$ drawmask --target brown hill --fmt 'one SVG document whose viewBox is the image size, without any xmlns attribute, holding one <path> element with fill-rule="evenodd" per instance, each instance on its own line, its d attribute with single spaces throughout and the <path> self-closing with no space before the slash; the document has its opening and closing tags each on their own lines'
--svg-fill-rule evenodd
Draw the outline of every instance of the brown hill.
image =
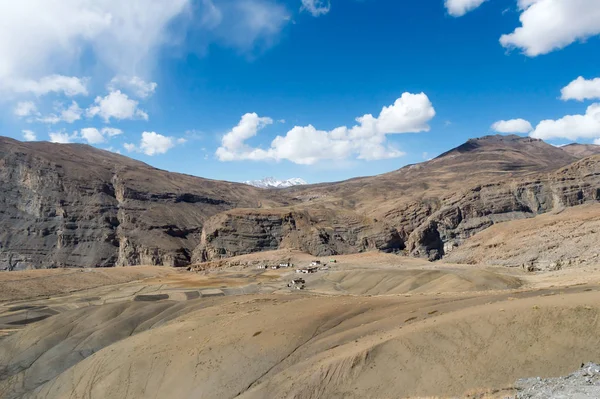
<svg viewBox="0 0 600 399">
<path fill-rule="evenodd" d="M 561 149 L 538 140 L 516 136 L 489 136 L 472 140 L 430 161 L 378 176 L 352 179 L 347 181 L 279 190 L 263 190 L 240 184 L 217 181 L 163 171 L 119 155 L 78 144 L 23 143 L 10 139 L 0 139 L 0 177 L 2 210 L 0 214 L 0 269 L 129 265 L 137 264 L 183 266 L 193 263 L 274 249 L 297 249 L 316 255 L 350 254 L 374 249 L 389 252 L 405 252 L 415 256 L 437 259 L 472 235 L 500 221 L 530 217 L 554 209 L 598 200 L 600 155 L 582 160 Z"/>
<path fill-rule="evenodd" d="M 191 176 L 167 172 L 116 154 L 81 144 L 23 143 L 7 138 L 0 138 L 0 201 L 2 205 L 0 212 L 0 268 L 13 269 L 52 267 L 134 265 L 139 264 L 181 266 L 189 263 L 193 249 L 198 245 L 204 220 L 217 213 L 237 207 L 265 207 L 286 202 L 279 200 L 273 201 L 269 192 L 241 184 L 209 180 Z"/>
<path fill-rule="evenodd" d="M 578 158 L 582 158 L 598 154 L 600 154 L 600 145 L 572 143 L 561 147 L 560 148 L 568 153 L 573 156 Z"/>
<path fill-rule="evenodd" d="M 255 232 L 246 224 L 256 216 L 253 211 L 236 210 L 235 214 L 225 213 L 210 219 L 195 257 L 195 261 L 209 260 L 222 255 L 238 255 L 248 252 L 240 251 L 239 243 L 245 241 L 279 243 L 279 248 L 298 248 L 317 255 L 326 255 L 371 249 L 394 251 L 404 250 L 413 255 L 437 259 L 472 235 L 500 221 L 531 217 L 558 207 L 570 206 L 598 200 L 596 189 L 600 183 L 597 173 L 600 169 L 600 158 L 596 157 L 584 162 L 558 148 L 539 140 L 514 136 L 489 136 L 472 140 L 428 162 L 408 166 L 394 172 L 378 176 L 353 179 L 343 182 L 291 188 L 284 191 L 300 202 L 293 207 L 262 210 L 259 232 Z M 576 165 L 571 168 L 563 169 L 566 165 Z M 263 249 L 274 249 L 272 244 Z"/>
<path fill-rule="evenodd" d="M 526 220 L 518 220 L 497 224 L 475 235 L 467 240 L 458 248 L 447 256 L 445 262 L 517 267 L 533 271 L 566 269 L 572 267 L 596 264 L 600 258 L 600 252 L 597 247 L 600 236 L 600 207 L 596 203 L 558 210 Z"/>
</svg>

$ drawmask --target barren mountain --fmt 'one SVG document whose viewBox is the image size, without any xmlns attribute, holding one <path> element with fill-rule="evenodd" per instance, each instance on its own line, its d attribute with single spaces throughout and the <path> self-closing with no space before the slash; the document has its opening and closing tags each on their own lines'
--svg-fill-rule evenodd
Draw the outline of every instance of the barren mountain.
<svg viewBox="0 0 600 399">
<path fill-rule="evenodd" d="M 593 155 L 600 154 L 600 145 L 572 143 L 561 147 L 559 147 L 568 153 L 579 158 L 581 158 Z"/>
<path fill-rule="evenodd" d="M 530 217 L 556 209 L 596 201 L 600 198 L 600 155 L 580 160 L 566 151 L 538 140 L 516 136 L 488 136 L 472 140 L 430 161 L 378 176 L 352 179 L 344 182 L 292 187 L 280 190 L 262 190 L 247 185 L 210 180 L 163 171 L 119 155 L 78 144 L 23 143 L 9 139 L 0 139 L 0 177 L 2 210 L 0 216 L 0 267 L 5 269 L 129 265 L 145 264 L 177 266 L 274 249 L 295 249 L 322 256 L 378 250 L 438 259 L 476 233 L 498 222 Z"/>
<path fill-rule="evenodd" d="M 600 157 L 596 156 L 582 161 L 561 149 L 539 140 L 514 136 L 489 136 L 472 140 L 428 162 L 408 166 L 394 172 L 378 176 L 352 179 L 344 182 L 290 188 L 284 191 L 300 202 L 292 207 L 261 210 L 259 217 L 254 210 L 238 210 L 217 215 L 208 221 L 194 260 L 200 261 L 246 253 L 239 245 L 248 240 L 255 249 L 296 248 L 318 255 L 356 252 L 373 249 L 398 252 L 404 250 L 412 255 L 437 259 L 472 235 L 498 222 L 530 217 L 555 209 L 598 200 Z"/>
<path fill-rule="evenodd" d="M 0 218 L 0 268 L 8 269 L 128 265 L 163 265 L 180 266 L 189 264 L 192 251 L 199 243 L 204 221 L 212 215 L 237 207 L 265 207 L 285 203 L 279 195 L 277 202 L 270 200 L 268 192 L 245 185 L 210 180 L 163 171 L 120 155 L 79 144 L 23 143 L 7 138 L 0 138 L 0 183 L 2 188 Z"/>
</svg>

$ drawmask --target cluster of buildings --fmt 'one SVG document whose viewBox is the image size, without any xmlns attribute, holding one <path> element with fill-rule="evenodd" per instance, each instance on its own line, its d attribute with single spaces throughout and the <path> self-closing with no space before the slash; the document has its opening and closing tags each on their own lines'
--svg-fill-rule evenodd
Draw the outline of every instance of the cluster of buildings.
<svg viewBox="0 0 600 399">
<path fill-rule="evenodd" d="M 273 265 L 269 267 L 270 266 L 264 265 L 260 265 L 256 268 L 261 269 L 270 269 L 268 268 L 275 270 L 282 268 L 288 268 L 293 267 L 293 264 L 291 263 L 281 263 L 278 265 Z"/>
<path fill-rule="evenodd" d="M 327 270 L 330 268 L 326 265 L 323 265 L 321 261 L 317 260 L 311 261 L 309 266 L 300 269 L 296 269 L 296 274 L 310 274 L 318 272 L 320 270 Z M 275 270 L 283 268 L 290 268 L 294 266 L 292 263 L 286 262 L 288 263 L 281 263 L 278 265 L 266 266 L 268 265 L 260 265 L 256 268 L 261 269 L 271 269 Z M 330 263 L 337 263 L 336 260 L 331 260 Z"/>
</svg>

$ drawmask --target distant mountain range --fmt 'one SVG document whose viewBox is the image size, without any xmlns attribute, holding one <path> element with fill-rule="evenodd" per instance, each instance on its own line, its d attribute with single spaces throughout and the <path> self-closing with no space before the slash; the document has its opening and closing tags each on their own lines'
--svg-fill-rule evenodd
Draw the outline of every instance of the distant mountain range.
<svg viewBox="0 0 600 399">
<path fill-rule="evenodd" d="M 260 188 L 286 188 L 294 186 L 307 185 L 308 183 L 304 180 L 300 178 L 293 178 L 285 180 L 278 180 L 272 177 L 267 177 L 261 180 L 245 181 L 244 184 L 245 184 Z"/>
</svg>

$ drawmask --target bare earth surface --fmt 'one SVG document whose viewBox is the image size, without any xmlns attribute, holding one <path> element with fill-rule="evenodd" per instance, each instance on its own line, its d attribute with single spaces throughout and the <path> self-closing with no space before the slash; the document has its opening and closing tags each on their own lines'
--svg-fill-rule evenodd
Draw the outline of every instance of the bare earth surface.
<svg viewBox="0 0 600 399">
<path fill-rule="evenodd" d="M 559 210 L 530 219 L 499 223 L 475 235 L 447 256 L 445 261 L 452 263 L 478 264 L 517 267 L 531 267 L 540 270 L 596 265 L 600 263 L 600 249 L 597 245 L 600 239 L 600 205 L 590 204 Z"/>
<path fill-rule="evenodd" d="M 3 292 L 0 313 L 0 394 L 2 398 L 332 398 L 448 397 L 503 398 L 516 394 L 515 381 L 529 377 L 556 377 L 574 372 L 583 363 L 600 360 L 600 272 L 593 267 L 531 274 L 520 269 L 437 263 L 378 253 L 361 254 L 319 259 L 329 268 L 310 275 L 297 275 L 293 269 L 257 269 L 257 265 L 291 261 L 299 267 L 307 265 L 314 257 L 289 250 L 229 259 L 227 264 L 200 264 L 198 273 L 158 268 L 120 268 L 93 271 L 37 271 L 0 274 L 4 287 L 12 287 L 15 297 Z M 287 282 L 300 276 L 306 280 L 306 290 L 288 289 Z M 44 297 L 22 298 L 25 291 L 44 293 Z M 62 285 L 53 290 L 48 282 L 61 276 Z"/>
</svg>

